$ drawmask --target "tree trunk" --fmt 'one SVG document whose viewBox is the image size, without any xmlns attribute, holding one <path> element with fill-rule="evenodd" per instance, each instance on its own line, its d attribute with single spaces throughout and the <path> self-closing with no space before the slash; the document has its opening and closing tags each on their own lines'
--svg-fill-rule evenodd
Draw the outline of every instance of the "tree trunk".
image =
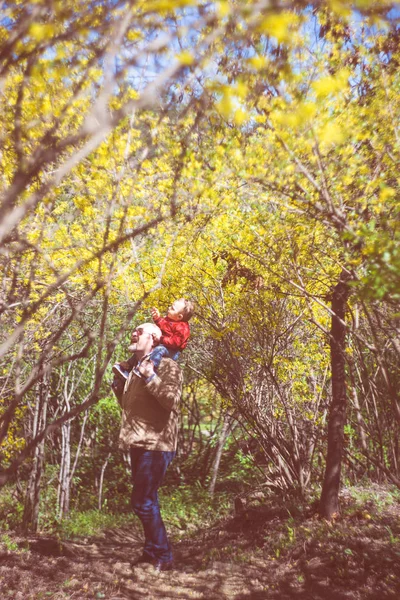
<svg viewBox="0 0 400 600">
<path fill-rule="evenodd" d="M 233 428 L 233 423 L 230 417 L 225 417 L 218 441 L 214 460 L 211 469 L 211 480 L 208 489 L 210 496 L 214 495 L 215 488 L 219 469 L 220 462 L 222 457 L 223 450 L 226 440 Z"/>
<path fill-rule="evenodd" d="M 58 497 L 58 515 L 60 519 L 68 515 L 70 502 L 70 480 L 71 456 L 71 421 L 62 424 L 61 430 L 62 438 L 62 448 L 60 469 Z"/>
<path fill-rule="evenodd" d="M 25 532 L 31 531 L 36 532 L 38 527 L 39 505 L 44 454 L 45 440 L 43 439 L 36 447 L 34 452 L 32 468 L 30 475 L 26 493 L 23 518 L 23 528 Z M 44 378 L 38 382 L 38 391 L 35 405 L 32 432 L 33 439 L 37 433 L 45 427 L 47 416 L 47 408 L 49 392 L 48 380 Z"/>
<path fill-rule="evenodd" d="M 344 428 L 346 417 L 346 404 L 347 406 L 345 371 L 345 348 L 346 326 L 344 322 L 345 318 L 347 302 L 350 292 L 349 283 L 350 275 L 343 270 L 333 292 L 332 301 L 332 314 L 330 343 L 332 387 L 332 399 L 328 423 L 328 444 L 325 474 L 319 508 L 320 515 L 325 518 L 330 519 L 339 512 L 339 493 L 341 474 L 341 467 L 344 444 Z"/>
<path fill-rule="evenodd" d="M 99 485 L 98 500 L 98 510 L 101 511 L 102 509 L 102 496 L 104 477 L 104 473 L 110 458 L 111 458 L 111 452 L 109 452 L 104 463 L 102 466 L 100 477 Z"/>
</svg>

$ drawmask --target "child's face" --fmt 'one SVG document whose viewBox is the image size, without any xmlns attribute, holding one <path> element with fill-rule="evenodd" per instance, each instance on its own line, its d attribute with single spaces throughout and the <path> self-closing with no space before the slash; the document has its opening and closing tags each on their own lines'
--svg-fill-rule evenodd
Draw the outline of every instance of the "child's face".
<svg viewBox="0 0 400 600">
<path fill-rule="evenodd" d="M 175 300 L 169 308 L 167 312 L 167 315 L 171 320 L 176 321 L 181 321 L 183 317 L 183 312 L 185 305 L 184 301 Z"/>
</svg>

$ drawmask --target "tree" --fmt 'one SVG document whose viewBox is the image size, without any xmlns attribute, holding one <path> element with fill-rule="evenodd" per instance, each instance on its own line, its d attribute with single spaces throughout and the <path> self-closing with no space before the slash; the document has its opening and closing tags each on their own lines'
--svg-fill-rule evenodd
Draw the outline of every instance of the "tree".
<svg viewBox="0 0 400 600">
<path fill-rule="evenodd" d="M 1 185 L 0 230 L 1 258 L 4 275 L 1 303 L 3 324 L 0 351 L 5 400 L 1 409 L 0 438 L 11 450 L 0 480 L 4 484 L 48 434 L 98 401 L 106 367 L 132 316 L 144 308 L 150 295 L 164 303 L 167 295 L 186 289 L 196 293 L 212 338 L 216 325 L 229 336 L 218 310 L 214 324 L 205 306 L 208 291 L 226 287 L 216 303 L 231 322 L 243 322 L 245 305 L 236 299 L 249 272 L 259 284 L 263 309 L 272 303 L 275 288 L 283 310 L 270 328 L 279 335 L 305 311 L 307 322 L 299 337 L 317 339 L 321 330 L 330 340 L 327 318 L 336 318 L 329 295 L 345 271 L 353 302 L 386 323 L 392 353 L 399 355 L 396 320 L 399 278 L 397 175 L 398 149 L 398 28 L 386 2 L 363 2 L 355 19 L 351 2 L 296 3 L 289 9 L 285 3 L 227 1 L 215 4 L 186 0 L 125 3 L 114 1 L 97 3 L 6 5 L 0 32 L 0 69 L 4 90 L 1 102 L 4 176 Z M 24 448 L 11 447 L 16 424 L 22 419 L 29 392 L 55 369 L 92 356 L 95 363 L 91 396 L 42 428 Z M 287 390 L 284 367 L 266 377 L 253 356 L 261 391 L 274 385 L 287 412 L 279 436 L 295 438 L 297 419 L 305 423 L 298 389 Z M 368 346 L 390 391 L 391 409 L 398 415 L 398 402 L 392 382 L 394 375 L 380 344 Z M 211 255 L 207 248 L 188 258 L 187 250 L 201 240 L 221 258 L 210 268 Z M 307 355 L 302 355 L 290 377 L 307 365 Z M 289 451 L 292 473 L 300 481 L 300 472 Z M 194 279 L 202 276 L 202 290 Z M 308 325 L 318 328 L 310 335 Z"/>
</svg>

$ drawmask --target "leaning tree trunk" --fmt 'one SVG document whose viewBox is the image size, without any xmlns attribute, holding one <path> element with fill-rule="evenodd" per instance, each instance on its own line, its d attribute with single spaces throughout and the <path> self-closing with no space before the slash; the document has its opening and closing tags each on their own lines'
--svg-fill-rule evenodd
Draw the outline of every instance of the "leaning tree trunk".
<svg viewBox="0 0 400 600">
<path fill-rule="evenodd" d="M 222 429 L 221 430 L 218 441 L 215 455 L 213 463 L 211 469 L 211 478 L 208 489 L 210 496 L 214 495 L 220 463 L 222 456 L 226 440 L 232 431 L 234 425 L 232 420 L 230 416 L 225 416 Z"/>
<path fill-rule="evenodd" d="M 319 509 L 320 515 L 325 518 L 330 519 L 339 512 L 339 495 L 342 458 L 344 446 L 344 428 L 346 417 L 346 408 L 347 402 L 345 372 L 345 349 L 346 327 L 344 323 L 348 298 L 350 293 L 349 283 L 350 275 L 343 270 L 333 292 L 332 299 L 332 316 L 330 338 L 332 393 L 332 398 L 328 423 L 328 443 L 326 467 Z"/>
<path fill-rule="evenodd" d="M 39 505 L 44 456 L 45 440 L 43 439 L 35 448 L 31 471 L 26 493 L 23 517 L 23 528 L 26 532 L 31 531 L 36 532 L 38 527 Z M 48 378 L 44 377 L 38 382 L 38 392 L 36 398 L 34 413 L 32 432 L 32 439 L 45 427 L 47 418 L 47 407 L 49 395 Z"/>
<path fill-rule="evenodd" d="M 111 457 L 111 453 L 110 451 L 107 455 L 106 459 L 102 466 L 101 471 L 99 484 L 98 501 L 98 510 L 101 511 L 102 509 L 102 505 L 103 497 L 102 499 L 103 486 L 105 470 Z"/>
<path fill-rule="evenodd" d="M 61 425 L 62 443 L 58 492 L 58 516 L 60 519 L 68 515 L 70 503 L 70 479 L 71 457 L 71 421 L 67 421 Z M 69 406 L 67 410 L 69 411 Z"/>
</svg>

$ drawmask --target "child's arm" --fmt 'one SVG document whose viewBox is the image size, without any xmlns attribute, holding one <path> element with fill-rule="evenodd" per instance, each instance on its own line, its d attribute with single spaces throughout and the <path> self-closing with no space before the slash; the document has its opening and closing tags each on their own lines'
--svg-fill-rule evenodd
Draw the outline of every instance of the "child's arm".
<svg viewBox="0 0 400 600">
<path fill-rule="evenodd" d="M 170 321 L 168 319 L 159 316 L 154 319 L 155 324 L 161 329 L 163 335 L 169 335 L 173 333 L 174 331 L 174 322 Z"/>
<path fill-rule="evenodd" d="M 158 309 L 154 307 L 152 307 L 151 310 L 151 315 L 154 322 L 158 319 L 160 318 L 160 313 Z"/>
</svg>

